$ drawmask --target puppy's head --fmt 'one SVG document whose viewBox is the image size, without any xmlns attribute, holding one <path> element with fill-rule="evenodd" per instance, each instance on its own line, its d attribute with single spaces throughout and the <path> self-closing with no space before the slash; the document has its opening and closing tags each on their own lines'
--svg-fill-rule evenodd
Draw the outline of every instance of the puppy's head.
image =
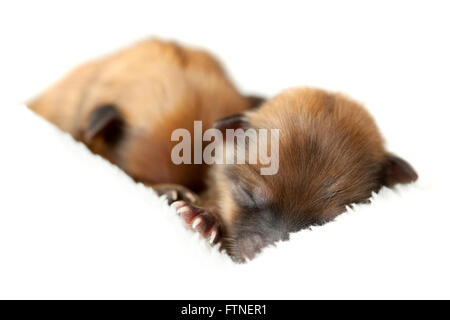
<svg viewBox="0 0 450 320">
<path fill-rule="evenodd" d="M 272 175 L 260 175 L 262 163 L 252 164 L 248 163 L 219 166 L 215 172 L 223 218 L 226 229 L 226 249 L 235 260 L 240 261 L 253 258 L 262 248 L 279 240 L 287 240 L 290 233 L 312 225 L 319 225 L 331 220 L 344 211 L 348 204 L 366 202 L 373 192 L 378 190 L 384 185 L 389 187 L 399 183 L 408 183 L 417 180 L 417 174 L 407 162 L 385 150 L 383 140 L 373 119 L 363 107 L 344 96 L 311 89 L 294 89 L 285 92 L 264 104 L 258 109 L 242 116 L 238 116 L 219 121 L 215 126 L 221 129 L 233 128 L 279 129 L 279 168 L 277 173 Z"/>
</svg>

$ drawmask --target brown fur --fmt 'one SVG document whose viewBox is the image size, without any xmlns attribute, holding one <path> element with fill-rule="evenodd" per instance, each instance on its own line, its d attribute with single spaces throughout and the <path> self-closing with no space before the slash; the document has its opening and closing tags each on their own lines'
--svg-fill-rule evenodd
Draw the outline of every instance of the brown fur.
<svg viewBox="0 0 450 320">
<path fill-rule="evenodd" d="M 300 88 L 288 90 L 263 105 L 255 111 L 248 111 L 245 116 L 248 122 L 243 127 L 274 129 L 280 129 L 279 153 L 279 170 L 276 175 L 259 175 L 260 165 L 216 165 L 212 168 L 209 188 L 205 196 L 211 200 L 208 209 L 218 217 L 223 225 L 224 246 L 230 255 L 238 261 L 254 257 L 262 248 L 279 240 L 286 240 L 290 232 L 294 232 L 313 225 L 319 225 L 331 220 L 344 211 L 347 205 L 367 201 L 373 191 L 377 191 L 385 181 L 392 156 L 385 150 L 382 137 L 373 119 L 363 107 L 354 101 L 340 94 L 333 94 L 317 89 Z M 392 177 L 395 182 L 409 182 L 417 179 L 417 174 L 405 162 L 400 170 L 411 169 L 405 181 L 398 181 L 398 177 Z"/>
<path fill-rule="evenodd" d="M 329 221 L 344 211 L 346 205 L 365 201 L 382 186 L 415 181 L 417 175 L 409 164 L 385 151 L 382 137 L 373 119 L 361 105 L 345 96 L 308 88 L 288 90 L 256 109 L 248 110 L 251 106 L 260 103 L 260 99 L 243 97 L 233 86 L 216 60 L 204 52 L 157 40 L 143 42 L 113 55 L 87 64 L 77 69 L 31 104 L 31 108 L 89 146 L 95 152 L 115 163 L 137 180 L 153 186 L 161 194 L 167 194 L 172 201 L 183 199 L 194 206 L 184 213 L 189 224 L 200 211 L 204 220 L 203 233 L 220 232 L 222 244 L 233 259 L 240 262 L 253 257 L 264 247 L 277 241 L 287 239 L 290 232 Z M 279 154 L 279 172 L 274 175 L 263 176 L 259 174 L 260 164 L 213 165 L 209 171 L 209 177 L 205 179 L 205 165 L 174 165 L 169 157 L 176 142 L 170 142 L 172 130 L 186 127 L 192 134 L 194 120 L 202 120 L 204 130 L 212 126 L 215 121 L 245 111 L 244 115 L 219 122 L 226 127 L 280 129 Z M 199 196 L 186 189 L 204 190 Z M 109 124 L 104 129 L 102 119 Z M 185 202 L 176 206 L 187 206 Z"/>
<path fill-rule="evenodd" d="M 200 188 L 205 165 L 173 165 L 170 159 L 171 148 L 177 143 L 170 141 L 172 130 L 179 128 L 185 128 L 192 132 L 194 120 L 202 120 L 204 129 L 210 128 L 215 120 L 250 108 L 251 101 L 240 95 L 228 79 L 220 64 L 211 56 L 203 51 L 186 48 L 173 43 L 150 39 L 115 54 L 84 65 L 78 68 L 31 103 L 29 107 L 88 145 L 95 152 L 105 157 L 122 168 L 135 179 L 148 184 L 177 183 L 196 189 Z M 91 141 L 85 138 L 86 127 L 93 110 L 104 105 L 115 105 L 124 120 L 124 137 L 120 142 L 120 146 L 110 147 L 101 136 Z"/>
</svg>

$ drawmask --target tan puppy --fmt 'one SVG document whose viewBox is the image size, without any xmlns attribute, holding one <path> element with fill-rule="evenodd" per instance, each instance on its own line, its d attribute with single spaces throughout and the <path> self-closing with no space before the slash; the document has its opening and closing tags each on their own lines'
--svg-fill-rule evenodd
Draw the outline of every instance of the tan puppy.
<svg viewBox="0 0 450 320">
<path fill-rule="evenodd" d="M 75 70 L 41 96 L 29 104 L 30 108 L 73 135 L 75 139 L 83 141 L 94 152 L 103 156 L 120 167 L 135 179 L 159 188 L 156 184 L 174 183 L 183 185 L 197 190 L 201 188 L 205 169 L 205 165 L 174 165 L 170 158 L 171 150 L 174 145 L 170 140 L 172 131 L 177 128 L 186 128 L 192 132 L 194 120 L 202 120 L 205 129 L 212 126 L 215 120 L 243 111 L 258 101 L 241 96 L 228 79 L 219 63 L 210 55 L 202 51 L 182 47 L 176 44 L 157 40 L 149 40 L 137 44 L 113 55 L 86 64 Z"/>
<path fill-rule="evenodd" d="M 237 164 L 215 165 L 210 169 L 209 187 L 202 197 L 202 206 L 196 206 L 184 201 L 177 201 L 172 204 L 181 216 L 197 231 L 215 243 L 220 241 L 222 245 L 235 261 L 242 262 L 252 258 L 266 246 L 280 240 L 287 240 L 290 233 L 315 225 L 320 225 L 331 220 L 344 211 L 348 204 L 364 202 L 383 185 L 392 186 L 397 183 L 407 183 L 417 180 L 417 174 L 407 162 L 387 152 L 383 145 L 383 140 L 373 119 L 363 107 L 343 95 L 330 93 L 320 90 L 303 88 L 288 90 L 254 110 L 216 123 L 216 128 L 251 128 L 280 129 L 279 152 L 279 172 L 274 175 L 260 175 L 260 164 Z"/>
<path fill-rule="evenodd" d="M 365 201 L 383 185 L 390 186 L 417 180 L 417 175 L 408 163 L 384 150 L 382 138 L 372 118 L 362 106 L 342 95 L 311 89 L 295 89 L 286 91 L 258 108 L 250 109 L 260 103 L 259 99 L 243 97 L 232 85 L 217 61 L 204 52 L 181 47 L 175 44 L 154 40 L 143 42 L 109 57 L 83 65 L 30 104 L 31 108 L 88 145 L 90 149 L 116 164 L 137 180 L 152 186 L 161 194 L 165 194 L 189 227 L 207 237 L 212 244 L 219 243 L 235 261 L 240 262 L 251 259 L 266 246 L 280 240 L 288 240 L 289 233 L 329 221 L 344 211 L 346 205 Z M 204 165 L 187 164 L 175 165 L 171 160 L 171 151 L 176 143 L 170 140 L 174 129 L 185 128 L 192 134 L 194 120 L 203 120 L 203 130 L 214 126 L 223 131 L 229 128 L 279 129 L 279 172 L 273 175 L 259 175 L 261 164 L 240 164 L 210 165 L 207 176 Z"/>
</svg>

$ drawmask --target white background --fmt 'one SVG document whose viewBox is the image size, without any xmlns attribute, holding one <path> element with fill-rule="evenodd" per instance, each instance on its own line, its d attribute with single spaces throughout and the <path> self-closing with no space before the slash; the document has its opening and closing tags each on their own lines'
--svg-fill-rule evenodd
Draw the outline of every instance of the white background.
<svg viewBox="0 0 450 320">
<path fill-rule="evenodd" d="M 130 234 L 140 234 L 143 238 L 119 237 L 93 228 L 103 224 L 109 215 L 89 210 L 99 198 L 84 198 L 84 205 L 77 203 L 75 207 L 82 211 L 76 224 L 87 236 L 78 243 L 69 243 L 77 233 L 65 219 L 63 224 L 52 215 L 57 208 L 62 217 L 77 213 L 61 199 L 50 202 L 42 194 L 51 194 L 62 188 L 64 173 L 55 181 L 51 172 L 41 172 L 31 180 L 37 165 L 49 162 L 41 153 L 54 152 L 50 140 L 32 142 L 42 146 L 41 152 L 27 153 L 30 136 L 41 136 L 32 131 L 33 120 L 16 115 L 13 122 L 7 111 L 2 117 L 2 158 L 11 157 L 2 166 L 2 223 L 0 269 L 0 292 L 2 297 L 24 297 L 245 298 L 348 298 L 449 297 L 449 210 L 446 202 L 449 178 L 448 163 L 450 56 L 450 8 L 445 1 L 271 1 L 158 1 L 2 1 L 0 7 L 0 109 L 11 108 L 35 95 L 79 63 L 150 36 L 171 39 L 208 49 L 223 61 L 231 77 L 243 92 L 273 96 L 285 88 L 308 85 L 344 92 L 364 103 L 377 120 L 390 149 L 412 163 L 419 173 L 420 179 L 416 185 L 390 192 L 372 207 L 364 207 L 309 235 L 300 235 L 296 244 L 284 244 L 245 267 L 223 266 L 207 263 L 196 262 L 202 269 L 194 269 L 185 250 L 177 252 L 177 240 L 145 235 L 145 229 L 133 230 L 133 224 L 118 215 L 111 225 L 127 224 Z M 77 178 L 68 174 L 72 180 L 66 200 L 70 201 L 96 173 L 83 174 L 86 165 L 78 165 Z M 36 224 L 56 237 L 44 240 L 39 230 L 22 228 L 19 224 L 30 218 L 31 210 Z M 88 262 L 100 240 L 105 239 L 103 255 L 90 268 Z M 147 251 L 157 238 L 160 248 L 152 257 Z M 41 202 L 40 206 L 28 203 L 31 191 Z M 185 262 L 187 275 L 173 275 Z M 59 243 L 60 248 L 43 249 L 44 244 Z M 67 256 L 63 262 L 53 254 L 57 251 Z M 172 252 L 180 258 L 161 259 Z M 73 170 L 72 166 L 66 163 L 61 170 Z M 85 232 L 86 224 L 91 224 L 92 232 Z M 25 243 L 37 243 L 33 251 Z M 178 284 L 167 285 L 169 277 Z M 202 280 L 206 275 L 218 280 Z M 51 268 L 57 259 L 58 270 Z M 82 155 L 78 161 L 89 163 Z M 22 159 L 14 162 L 11 154 Z M 18 184 L 18 188 L 10 188 L 10 183 Z M 145 221 L 134 217 L 139 225 Z"/>
</svg>

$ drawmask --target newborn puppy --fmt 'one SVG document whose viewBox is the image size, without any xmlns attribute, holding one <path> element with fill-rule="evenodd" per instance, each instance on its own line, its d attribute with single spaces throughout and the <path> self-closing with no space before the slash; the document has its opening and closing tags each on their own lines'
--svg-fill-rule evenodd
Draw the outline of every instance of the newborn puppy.
<svg viewBox="0 0 450 320">
<path fill-rule="evenodd" d="M 220 242 L 223 247 L 235 261 L 240 262 L 251 259 L 266 246 L 280 240 L 287 240 L 290 232 L 295 232 L 313 225 L 320 225 L 332 220 L 350 204 L 366 202 L 372 193 L 384 185 L 390 187 L 397 183 L 408 183 L 416 180 L 418 176 L 407 162 L 385 150 L 382 137 L 373 119 L 363 107 L 343 95 L 329 93 L 319 90 L 301 88 L 288 90 L 254 110 L 216 122 L 218 129 L 235 128 L 279 129 L 279 172 L 273 175 L 260 175 L 260 164 L 233 164 L 211 166 L 208 190 L 200 196 L 201 204 L 197 206 L 184 201 L 177 201 L 172 204 L 179 213 L 194 230 L 209 238 L 212 243 Z"/>
<path fill-rule="evenodd" d="M 210 128 L 216 120 L 248 109 L 259 101 L 257 98 L 249 98 L 242 96 L 228 79 L 221 65 L 210 55 L 204 51 L 183 47 L 174 43 L 157 40 L 148 40 L 137 44 L 110 56 L 90 62 L 76 69 L 65 78 L 29 104 L 30 108 L 86 144 L 92 151 L 106 158 L 120 167 L 135 179 L 153 187 L 161 194 L 167 192 L 172 198 L 183 195 L 185 188 L 200 190 L 204 187 L 205 165 L 174 164 L 171 160 L 171 151 L 176 142 L 171 142 L 171 133 L 178 128 L 184 128 L 193 133 L 194 120 L 202 120 L 204 129 Z M 188 199 L 193 200 L 188 192 Z"/>
<path fill-rule="evenodd" d="M 161 195 L 165 195 L 189 227 L 209 239 L 212 244 L 219 243 L 235 261 L 240 262 L 251 259 L 265 247 L 279 240 L 286 240 L 291 232 L 330 221 L 352 203 L 364 202 L 383 185 L 389 186 L 414 181 L 418 177 L 409 164 L 385 151 L 381 136 L 372 118 L 359 104 L 343 96 L 310 89 L 290 90 L 256 108 L 262 99 L 243 96 L 236 90 L 217 61 L 205 52 L 157 40 L 142 42 L 108 57 L 91 62 L 80 67 L 31 103 L 29 107 L 84 143 L 94 152 L 101 155 L 120 167 L 136 180 L 151 186 Z M 279 171 L 273 175 L 260 175 L 260 169 L 264 166 L 259 163 L 227 164 L 175 164 L 170 156 L 177 142 L 170 139 L 174 130 L 182 128 L 194 135 L 194 120 L 201 120 L 204 131 L 214 126 L 224 132 L 228 129 L 279 129 Z"/>
</svg>

